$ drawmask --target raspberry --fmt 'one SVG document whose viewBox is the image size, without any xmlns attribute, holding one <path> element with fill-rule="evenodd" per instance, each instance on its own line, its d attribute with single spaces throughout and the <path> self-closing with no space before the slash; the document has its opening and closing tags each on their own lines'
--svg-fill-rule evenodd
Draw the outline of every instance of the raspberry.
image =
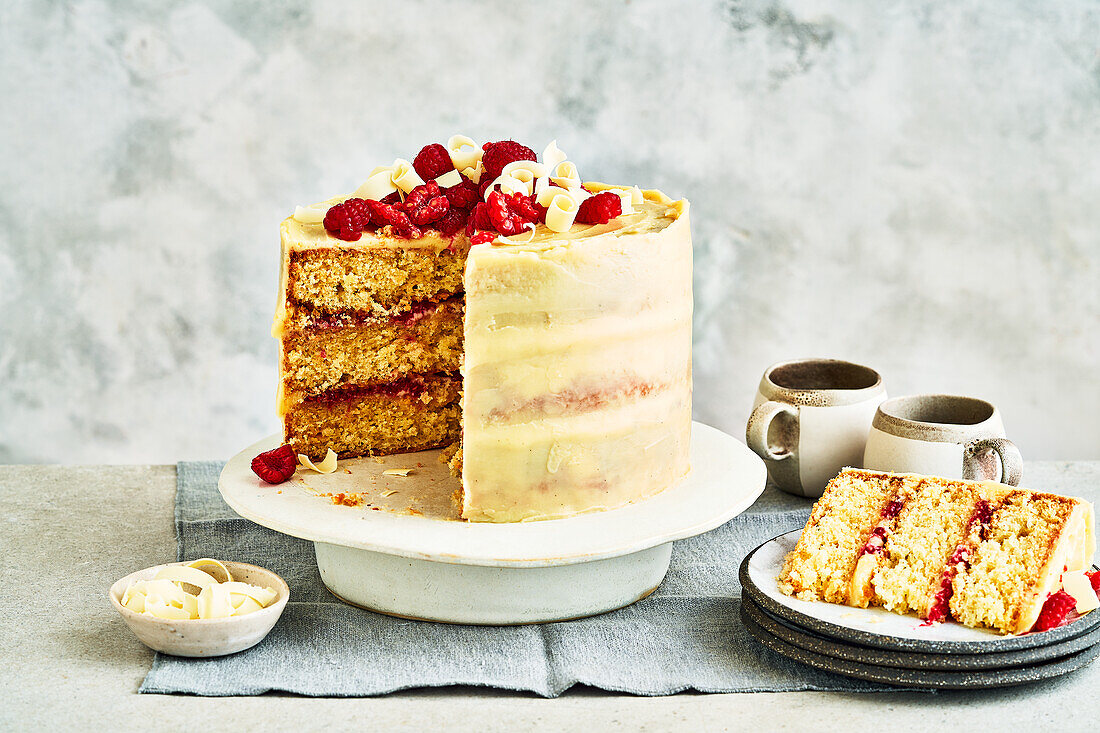
<svg viewBox="0 0 1100 733">
<path fill-rule="evenodd" d="M 277 448 L 257 455 L 251 462 L 251 467 L 255 474 L 268 484 L 279 484 L 285 482 L 294 474 L 297 467 L 297 457 L 292 447 L 288 443 Z"/>
<path fill-rule="evenodd" d="M 442 235 L 450 237 L 454 235 L 459 231 L 463 229 L 466 224 L 469 213 L 466 209 L 451 207 L 441 218 L 434 223 L 434 228 L 438 229 Z"/>
<path fill-rule="evenodd" d="M 1091 570 L 1086 572 L 1085 574 L 1089 579 L 1092 587 L 1094 591 L 1100 594 L 1100 571 Z"/>
<path fill-rule="evenodd" d="M 396 204 L 401 203 L 400 193 L 396 190 L 395 190 L 381 199 L 380 202 L 386 204 L 392 205 Z"/>
<path fill-rule="evenodd" d="M 455 169 L 447 149 L 442 145 L 437 143 L 425 146 L 413 160 L 413 167 L 417 174 L 425 181 L 431 181 L 439 176 Z"/>
<path fill-rule="evenodd" d="M 360 239 L 362 231 L 370 224 L 370 215 L 365 199 L 349 199 L 343 203 L 335 205 L 329 209 L 324 218 L 323 223 L 326 230 L 335 236 L 345 241 L 356 241 Z"/>
<path fill-rule="evenodd" d="M 480 200 L 478 185 L 466 179 L 460 183 L 443 190 L 449 202 L 451 207 L 464 209 L 472 207 Z"/>
<path fill-rule="evenodd" d="M 604 224 L 622 214 L 621 200 L 619 196 L 611 192 L 603 192 L 587 198 L 581 203 L 576 216 L 576 222 L 585 224 Z"/>
<path fill-rule="evenodd" d="M 504 167 L 510 163 L 523 160 L 536 161 L 537 157 L 532 149 L 511 140 L 485 144 L 482 162 L 485 170 L 482 175 L 483 181 L 486 175 L 491 181 L 499 177 Z"/>
<path fill-rule="evenodd" d="M 497 190 L 489 194 L 488 205 L 488 214 L 496 230 L 500 233 L 508 236 L 520 233 L 526 228 L 526 224 L 536 221 L 538 217 L 538 211 L 534 209 L 529 198 L 517 193 L 507 196 Z"/>
<path fill-rule="evenodd" d="M 421 231 L 414 226 L 405 212 L 398 210 L 397 205 L 383 203 L 378 201 L 368 200 L 367 204 L 370 208 L 372 224 L 379 227 L 388 226 L 392 228 L 393 232 L 399 236 L 411 238 L 420 238 Z"/>
<path fill-rule="evenodd" d="M 473 235 L 470 241 L 471 246 L 490 243 L 497 238 L 497 232 L 481 231 Z"/>
<path fill-rule="evenodd" d="M 1070 611 L 1076 607 L 1076 600 L 1064 590 L 1060 590 L 1048 597 L 1036 622 L 1031 631 L 1045 631 L 1059 626 L 1064 620 Z"/>
<path fill-rule="evenodd" d="M 492 229 L 493 225 L 488 213 L 488 204 L 484 202 L 478 202 L 471 212 L 466 227 L 466 232 L 467 236 L 473 236 L 474 232 L 478 230 L 483 230 Z"/>
<path fill-rule="evenodd" d="M 478 191 L 479 199 L 483 200 L 485 197 L 485 193 L 495 180 L 496 178 L 483 174 L 478 185 Z"/>
<path fill-rule="evenodd" d="M 437 183 L 433 180 L 412 190 L 406 199 L 404 207 L 406 213 L 413 223 L 422 227 L 436 221 L 445 215 L 450 205 L 447 197 L 443 195 Z"/>
</svg>

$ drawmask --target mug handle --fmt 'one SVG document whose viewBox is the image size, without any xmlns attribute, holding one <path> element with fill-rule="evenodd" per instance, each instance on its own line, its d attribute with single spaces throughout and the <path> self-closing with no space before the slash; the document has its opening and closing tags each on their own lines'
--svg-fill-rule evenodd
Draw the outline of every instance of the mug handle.
<svg viewBox="0 0 1100 733">
<path fill-rule="evenodd" d="M 964 478 L 976 476 L 978 468 L 976 462 L 977 455 L 988 450 L 993 450 L 998 457 L 1001 467 L 1001 478 L 1000 483 L 1014 486 L 1018 485 L 1022 475 L 1022 455 L 1013 442 L 1005 438 L 989 438 L 976 440 L 966 444 L 964 452 L 963 464 L 963 472 Z"/>
<path fill-rule="evenodd" d="M 766 401 L 754 409 L 750 416 L 746 430 L 746 443 L 748 447 L 766 461 L 782 461 L 791 457 L 795 452 L 797 446 L 782 446 L 780 450 L 772 450 L 768 442 L 768 434 L 773 421 L 779 414 L 784 414 L 795 420 L 797 425 L 798 409 L 790 404 L 773 401 Z"/>
</svg>

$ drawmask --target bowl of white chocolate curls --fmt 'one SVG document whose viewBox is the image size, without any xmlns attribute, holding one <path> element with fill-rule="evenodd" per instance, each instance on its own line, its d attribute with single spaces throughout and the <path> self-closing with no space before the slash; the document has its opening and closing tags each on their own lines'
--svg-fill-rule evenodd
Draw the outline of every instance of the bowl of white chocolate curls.
<svg viewBox="0 0 1100 733">
<path fill-rule="evenodd" d="M 250 564 L 204 558 L 192 561 L 164 564 L 135 572 L 114 583 L 109 590 L 110 601 L 129 627 L 142 642 L 156 651 L 183 657 L 210 657 L 230 654 L 250 648 L 260 642 L 276 624 L 289 599 L 289 588 L 283 579 L 269 570 Z"/>
</svg>

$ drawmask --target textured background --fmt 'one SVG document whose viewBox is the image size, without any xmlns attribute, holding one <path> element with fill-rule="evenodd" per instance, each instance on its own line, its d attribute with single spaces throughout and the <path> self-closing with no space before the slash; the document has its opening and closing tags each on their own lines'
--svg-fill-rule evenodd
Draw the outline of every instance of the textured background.
<svg viewBox="0 0 1100 733">
<path fill-rule="evenodd" d="M 1094 2 L 634 2 L 509 2 L 239 3 L 15 2 L 0 7 L 0 285 L 0 462 L 159 462 L 227 456 L 275 428 L 276 345 L 267 333 L 275 301 L 278 222 L 294 208 L 356 187 L 372 167 L 460 131 L 481 140 L 514 137 L 538 149 L 555 137 L 588 178 L 646 184 L 691 199 L 696 251 L 696 417 L 740 435 L 760 372 L 773 361 L 811 354 L 853 359 L 880 369 L 891 394 L 945 390 L 994 400 L 1026 458 L 1100 458 L 1100 5 Z"/>
</svg>

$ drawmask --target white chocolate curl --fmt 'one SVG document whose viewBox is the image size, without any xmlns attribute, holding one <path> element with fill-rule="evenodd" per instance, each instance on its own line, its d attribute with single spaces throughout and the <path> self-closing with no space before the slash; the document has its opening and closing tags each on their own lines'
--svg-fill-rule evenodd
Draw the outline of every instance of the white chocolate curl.
<svg viewBox="0 0 1100 733">
<path fill-rule="evenodd" d="M 469 137 L 462 135 L 454 135 L 448 141 L 446 146 L 452 162 L 457 170 L 463 171 L 467 168 L 474 167 L 481 161 L 483 150 Z"/>
<path fill-rule="evenodd" d="M 575 197 L 567 192 L 563 191 L 551 197 L 548 205 L 546 217 L 546 226 L 554 232 L 564 232 L 569 230 L 575 219 L 580 204 Z M 556 190 L 551 187 L 550 191 Z"/>
<path fill-rule="evenodd" d="M 324 474 L 332 473 L 336 470 L 338 457 L 336 453 L 329 447 L 324 458 L 319 464 L 314 464 L 309 457 L 304 454 L 298 454 L 298 460 L 300 465 L 304 468 L 310 469 L 319 473 Z"/>
<path fill-rule="evenodd" d="M 495 180 L 492 185 L 487 188 L 485 194 L 485 198 L 487 201 L 489 196 L 499 185 L 499 190 L 506 195 L 511 195 L 515 193 L 520 193 L 525 196 L 531 195 L 532 180 L 523 181 L 511 176 L 502 175 Z"/>
<path fill-rule="evenodd" d="M 435 182 L 441 188 L 448 188 L 459 184 L 463 181 L 462 176 L 456 169 L 436 177 Z"/>
<path fill-rule="evenodd" d="M 539 205 L 549 207 L 552 201 L 558 196 L 564 195 L 573 199 L 578 205 L 591 196 L 585 189 L 579 187 L 571 189 L 566 189 L 556 186 L 547 186 L 537 195 L 536 200 Z"/>
<path fill-rule="evenodd" d="M 644 201 L 644 195 L 641 190 L 638 186 L 634 186 L 631 190 L 631 200 L 632 204 L 641 205 Z"/>
<path fill-rule="evenodd" d="M 542 154 L 541 159 L 542 163 L 548 170 L 552 171 L 561 163 L 567 159 L 567 155 L 557 147 L 555 139 L 547 145 Z"/>
<path fill-rule="evenodd" d="M 567 161 L 563 161 L 554 168 L 550 177 L 551 181 L 561 187 L 568 189 L 581 188 L 581 179 L 577 167 L 571 162 Z"/>
<path fill-rule="evenodd" d="M 304 224 L 318 224 L 322 223 L 329 207 L 325 205 L 315 204 L 307 207 L 297 206 L 292 217 L 297 221 Z"/>
<path fill-rule="evenodd" d="M 412 165 L 409 161 L 402 159 L 396 159 L 393 164 L 392 183 L 406 194 L 410 193 L 416 187 L 425 183 L 415 171 Z"/>
<path fill-rule="evenodd" d="M 384 167 L 374 170 L 368 179 L 351 195 L 356 198 L 379 200 L 398 189 L 393 180 L 393 168 Z"/>
<path fill-rule="evenodd" d="M 484 169 L 483 164 L 479 159 L 475 166 L 468 167 L 462 170 L 462 175 L 474 183 L 479 183 Z"/>
<path fill-rule="evenodd" d="M 522 160 L 513 162 L 508 164 L 502 169 L 501 176 L 511 176 L 521 181 L 530 181 L 541 177 L 545 177 L 549 175 L 549 169 L 542 164 L 532 161 Z"/>
</svg>

